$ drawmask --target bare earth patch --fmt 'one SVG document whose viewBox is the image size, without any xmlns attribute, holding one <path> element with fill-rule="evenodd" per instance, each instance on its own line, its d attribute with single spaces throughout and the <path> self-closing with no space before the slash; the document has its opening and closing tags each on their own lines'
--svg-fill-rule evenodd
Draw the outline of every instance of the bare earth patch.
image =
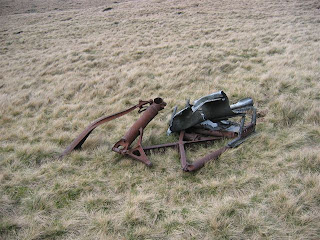
<svg viewBox="0 0 320 240">
<path fill-rule="evenodd" d="M 184 1 L 179 0 L 95 1 L 12 1 L 0 0 L 0 239 L 319 239 L 320 233 L 320 33 L 320 3 L 315 0 L 298 1 L 294 0 Z M 152 154 L 150 158 L 154 165 L 151 169 L 138 162 L 119 156 L 109 149 L 138 117 L 137 111 L 96 129 L 84 145 L 82 151 L 75 152 L 59 162 L 56 158 L 87 124 L 99 117 L 119 111 L 137 103 L 139 99 L 161 97 L 169 104 L 146 128 L 144 137 L 146 145 L 173 140 L 165 135 L 173 106 L 177 104 L 182 108 L 187 98 L 192 100 L 219 90 L 226 91 L 231 103 L 248 96 L 253 98 L 259 111 L 257 134 L 238 148 L 225 153 L 219 160 L 211 163 L 194 174 L 185 173 L 180 169 L 179 158 L 175 150 Z M 214 146 L 199 146 L 188 152 L 190 159 L 195 159 L 218 147 Z"/>
</svg>

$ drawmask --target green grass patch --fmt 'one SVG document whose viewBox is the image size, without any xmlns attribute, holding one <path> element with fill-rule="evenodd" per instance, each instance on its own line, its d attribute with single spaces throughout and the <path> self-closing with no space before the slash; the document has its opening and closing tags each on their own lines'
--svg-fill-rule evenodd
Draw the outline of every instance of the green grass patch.
<svg viewBox="0 0 320 240">
<path fill-rule="evenodd" d="M 61 187 L 57 187 L 57 184 L 55 188 L 56 188 L 60 189 L 56 191 L 54 195 L 54 202 L 56 207 L 59 208 L 63 208 L 67 206 L 73 201 L 79 198 L 82 191 L 83 190 L 78 188 L 68 189 L 61 189 Z"/>
</svg>

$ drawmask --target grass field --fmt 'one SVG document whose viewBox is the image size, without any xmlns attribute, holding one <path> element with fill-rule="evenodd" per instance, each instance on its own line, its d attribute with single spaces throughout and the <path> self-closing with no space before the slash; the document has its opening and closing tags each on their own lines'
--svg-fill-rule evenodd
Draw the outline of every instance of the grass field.
<svg viewBox="0 0 320 240">
<path fill-rule="evenodd" d="M 316 0 L 204 0 L 200 1 L 180 0 L 92 1 L 24 0 L 18 1 L 0 0 L 0 239 L 320 239 L 320 3 Z M 56 158 L 88 124 L 97 118 L 125 109 L 143 100 L 161 96 L 168 104 L 145 129 L 144 139 L 145 145 L 174 141 L 176 136 L 165 136 L 173 106 L 183 107 L 186 99 L 194 100 L 202 96 L 220 90 L 226 91 L 232 104 L 244 97 L 252 97 L 258 110 L 257 134 L 239 147 L 223 154 L 219 160 L 208 164 L 196 173 L 186 173 L 181 170 L 178 153 L 174 149 L 149 155 L 154 165 L 151 169 L 138 162 L 111 152 L 111 146 L 122 137 L 128 128 L 139 116 L 136 111 L 96 129 L 84 145 L 82 151 L 78 151 L 61 160 Z M 197 146 L 188 151 L 188 159 L 196 159 L 224 144 L 218 143 L 212 146 Z"/>
</svg>

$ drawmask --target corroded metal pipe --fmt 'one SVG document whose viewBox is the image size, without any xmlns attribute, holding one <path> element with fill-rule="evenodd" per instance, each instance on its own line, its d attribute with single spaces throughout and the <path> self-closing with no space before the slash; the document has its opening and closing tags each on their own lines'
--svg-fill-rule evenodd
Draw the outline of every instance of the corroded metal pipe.
<svg viewBox="0 0 320 240">
<path fill-rule="evenodd" d="M 128 148 L 131 144 L 139 135 L 139 130 L 140 128 L 144 129 L 151 120 L 157 115 L 159 111 L 163 109 L 166 105 L 162 98 L 155 98 L 152 104 L 147 108 L 143 114 L 130 128 L 124 136 L 118 143 L 121 142 L 122 147 Z"/>
<path fill-rule="evenodd" d="M 189 165 L 182 169 L 185 171 L 193 171 L 197 170 L 202 167 L 208 162 L 212 160 L 214 160 L 220 157 L 221 154 L 225 152 L 225 151 L 230 148 L 227 146 L 225 146 L 213 152 L 198 160 Z M 181 159 L 181 163 L 183 162 Z M 181 157 L 182 159 L 182 156 Z"/>
<path fill-rule="evenodd" d="M 152 119 L 157 115 L 159 111 L 163 109 L 166 105 L 162 98 L 155 98 L 149 107 L 145 111 L 141 117 L 135 122 L 127 132 L 114 146 L 112 150 L 118 153 L 129 156 L 137 160 L 141 161 L 150 167 L 152 164 L 147 158 L 141 145 L 143 130 Z M 132 143 L 140 134 L 137 146 L 132 149 L 128 149 Z"/>
</svg>

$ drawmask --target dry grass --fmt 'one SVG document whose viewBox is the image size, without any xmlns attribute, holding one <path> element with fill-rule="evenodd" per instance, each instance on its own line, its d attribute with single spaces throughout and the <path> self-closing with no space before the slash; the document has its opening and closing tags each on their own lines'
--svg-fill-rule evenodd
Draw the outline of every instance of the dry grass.
<svg viewBox="0 0 320 240">
<path fill-rule="evenodd" d="M 0 238 L 5 239 L 319 239 L 320 233 L 320 94 L 320 8 L 318 0 L 260 1 L 256 0 L 222 1 L 163 1 L 159 0 L 117 1 L 8 1 L 0 0 Z M 176 104 L 183 105 L 186 98 L 193 100 L 217 90 L 225 90 L 232 103 L 245 96 L 252 96 L 260 112 L 257 128 L 258 135 L 239 147 L 226 153 L 219 159 L 194 174 L 181 172 L 177 151 L 169 150 L 162 154 L 153 154 L 149 157 L 155 166 L 151 169 L 130 159 L 121 157 L 110 151 L 111 144 L 118 140 L 138 117 L 136 112 L 97 129 L 84 145 L 84 149 L 60 161 L 55 158 L 85 126 L 98 117 L 122 110 L 142 99 L 148 99 L 160 96 L 169 104 L 146 129 L 144 140 L 147 144 L 173 140 L 165 135 L 172 108 Z M 188 152 L 191 160 L 214 148 L 194 147 L 195 153 Z"/>
</svg>

